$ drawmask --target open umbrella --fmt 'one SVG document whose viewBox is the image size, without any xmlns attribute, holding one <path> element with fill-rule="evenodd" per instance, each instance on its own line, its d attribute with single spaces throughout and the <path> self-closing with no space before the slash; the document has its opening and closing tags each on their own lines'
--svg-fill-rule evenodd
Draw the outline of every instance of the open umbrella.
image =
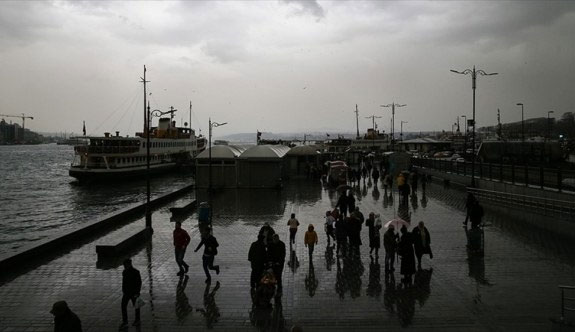
<svg viewBox="0 0 575 332">
<path fill-rule="evenodd" d="M 396 230 L 398 230 L 403 226 L 410 227 L 410 223 L 400 218 L 395 218 L 385 223 L 384 227 L 389 229 L 390 225 L 393 225 Z"/>
</svg>

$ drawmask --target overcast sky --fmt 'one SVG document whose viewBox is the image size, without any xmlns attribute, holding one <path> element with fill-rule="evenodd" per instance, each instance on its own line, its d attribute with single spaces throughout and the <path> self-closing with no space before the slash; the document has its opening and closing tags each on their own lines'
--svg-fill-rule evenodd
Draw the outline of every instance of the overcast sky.
<svg viewBox="0 0 575 332">
<path fill-rule="evenodd" d="M 83 120 L 90 135 L 117 130 L 130 137 L 143 126 L 143 92 L 140 80 L 145 64 L 152 109 L 167 110 L 171 105 L 179 110 L 176 117 L 179 123 L 188 119 L 189 101 L 193 103 L 192 126 L 207 135 L 208 119 L 229 124 L 216 129 L 215 136 L 244 132 L 355 132 L 355 103 L 359 108 L 361 133 L 372 125 L 367 116 L 376 115 L 379 129 L 389 131 L 392 110 L 378 106 L 394 102 L 408 105 L 395 110 L 396 133 L 404 120 L 404 131 L 450 130 L 458 115 L 472 116 L 471 77 L 451 73 L 450 69 L 462 70 L 474 67 L 500 75 L 477 77 L 476 112 L 478 127 L 497 123 L 497 108 L 501 109 L 503 123 L 522 119 L 518 102 L 525 103 L 525 117 L 547 116 L 547 111 L 554 110 L 556 116 L 575 109 L 575 2 L 525 1 L 500 2 L 490 1 L 401 2 L 287 1 L 209 2 L 36 1 L 0 2 L 0 114 L 26 114 L 35 117 L 25 123 L 29 129 L 45 132 L 81 132 Z"/>
</svg>

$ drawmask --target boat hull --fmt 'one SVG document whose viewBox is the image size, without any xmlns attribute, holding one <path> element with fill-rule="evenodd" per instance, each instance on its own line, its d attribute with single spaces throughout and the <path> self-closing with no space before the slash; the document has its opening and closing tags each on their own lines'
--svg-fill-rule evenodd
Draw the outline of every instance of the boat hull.
<svg viewBox="0 0 575 332">
<path fill-rule="evenodd" d="M 75 178 L 80 182 L 84 183 L 93 182 L 104 182 L 115 181 L 130 180 L 136 178 L 144 179 L 147 172 L 147 166 L 139 166 L 137 167 L 131 167 L 115 169 L 88 169 L 77 167 L 73 167 L 69 169 L 69 175 Z M 155 165 L 150 165 L 150 175 L 164 174 L 174 170 L 180 167 L 177 163 L 166 163 L 165 164 Z"/>
</svg>

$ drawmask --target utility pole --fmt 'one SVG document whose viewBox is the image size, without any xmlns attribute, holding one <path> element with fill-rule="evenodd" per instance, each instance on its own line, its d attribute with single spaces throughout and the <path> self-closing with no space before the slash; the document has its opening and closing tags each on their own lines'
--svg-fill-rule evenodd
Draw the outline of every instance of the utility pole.
<svg viewBox="0 0 575 332">
<path fill-rule="evenodd" d="M 355 109 L 356 117 L 356 130 L 357 130 L 356 134 L 356 138 L 359 139 L 360 137 L 359 133 L 358 116 L 358 106 L 356 103 L 356 111 Z"/>
</svg>

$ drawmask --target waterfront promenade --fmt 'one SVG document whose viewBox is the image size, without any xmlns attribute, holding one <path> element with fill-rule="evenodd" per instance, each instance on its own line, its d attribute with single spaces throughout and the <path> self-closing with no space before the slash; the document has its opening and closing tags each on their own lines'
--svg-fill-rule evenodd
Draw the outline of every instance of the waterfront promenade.
<svg viewBox="0 0 575 332">
<path fill-rule="evenodd" d="M 434 259 L 424 258 L 422 271 L 415 276 L 415 285 L 407 289 L 400 287 L 399 262 L 394 275 L 395 283 L 385 278 L 382 248 L 378 262 L 370 260 L 366 226 L 362 230 L 361 261 L 338 259 L 333 248 L 327 246 L 322 216 L 335 205 L 337 194 L 324 188 L 319 184 L 303 180 L 289 182 L 283 191 L 235 190 L 216 194 L 214 201 L 214 233 L 220 245 L 216 263 L 221 266 L 220 276 L 213 275 L 207 297 L 205 279 L 201 264 L 201 252 L 192 253 L 199 240 L 196 214 L 182 223 L 193 239 L 184 259 L 191 265 L 186 289 L 179 281 L 173 253 L 169 207 L 183 204 L 181 200 L 157 210 L 153 215 L 154 235 L 149 245 L 141 247 L 131 259 L 143 278 L 142 295 L 146 303 L 142 310 L 142 331 L 238 330 L 256 331 L 262 326 L 269 326 L 268 331 L 286 329 L 295 324 L 304 327 L 304 331 L 364 330 L 519 331 L 543 331 L 551 329 L 550 317 L 558 317 L 560 312 L 560 294 L 557 285 L 575 285 L 575 259 L 572 247 L 555 237 L 488 213 L 485 219 L 485 259 L 471 259 L 466 250 L 466 237 L 462 222 L 465 217 L 463 191 L 444 187 L 435 183 L 429 184 L 425 195 L 419 189 L 417 199 L 409 202 L 412 225 L 423 219 L 430 232 Z M 65 299 L 73 311 L 81 318 L 85 331 L 116 331 L 121 321 L 121 262 L 97 263 L 95 246 L 108 240 L 122 239 L 143 227 L 144 221 L 139 219 L 100 238 L 83 244 L 57 257 L 42 260 L 15 274 L 9 274 L 0 281 L 0 331 L 52 331 L 51 303 Z M 284 268 L 284 295 L 272 311 L 253 311 L 249 288 L 250 267 L 247 258 L 248 250 L 263 222 L 269 222 L 289 248 L 287 221 L 291 213 L 295 213 L 301 224 L 293 250 L 300 266 Z M 398 199 L 395 195 L 393 202 L 384 199 L 383 189 L 374 193 L 372 185 L 354 189 L 358 205 L 366 217 L 371 211 L 381 214 L 384 222 L 397 216 Z M 302 240 L 308 223 L 315 224 L 319 239 L 311 266 Z M 210 296 L 218 280 L 221 287 Z M 129 306 L 128 315 L 133 321 L 133 310 Z"/>
</svg>

